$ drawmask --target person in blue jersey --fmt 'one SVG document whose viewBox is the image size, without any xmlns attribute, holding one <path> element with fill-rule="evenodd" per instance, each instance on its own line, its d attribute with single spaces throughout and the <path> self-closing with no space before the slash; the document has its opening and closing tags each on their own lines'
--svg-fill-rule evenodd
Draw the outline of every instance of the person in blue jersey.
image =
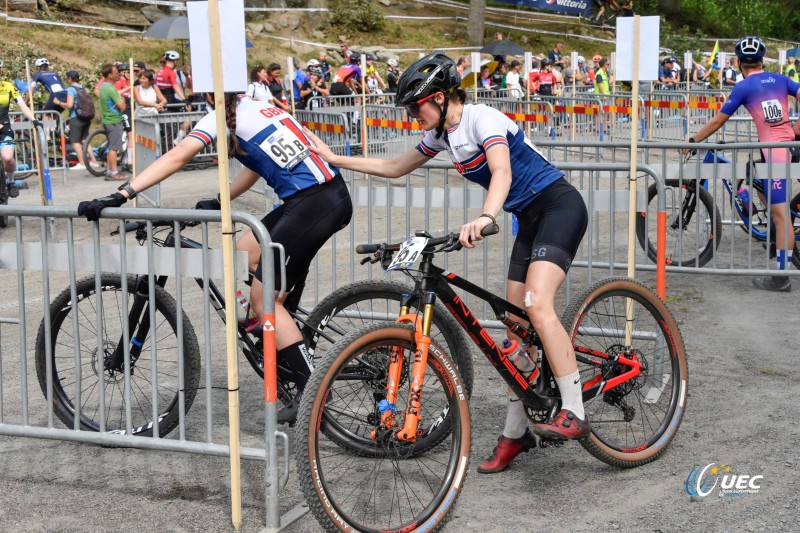
<svg viewBox="0 0 800 533">
<path fill-rule="evenodd" d="M 286 286 L 289 291 L 304 281 L 312 260 L 319 250 L 332 235 L 348 225 L 352 215 L 352 203 L 347 187 L 338 169 L 309 150 L 311 143 L 299 122 L 284 110 L 266 101 L 258 101 L 233 93 L 225 93 L 225 112 L 228 134 L 229 153 L 246 167 L 236 177 L 230 188 L 231 199 L 237 198 L 262 178 L 273 188 L 283 203 L 266 215 L 262 221 L 274 242 L 282 244 L 285 249 Z M 78 214 L 90 220 L 97 220 L 105 207 L 119 207 L 138 193 L 164 180 L 179 170 L 217 138 L 216 111 L 212 111 L 198 122 L 184 140 L 111 195 L 79 203 Z M 296 382 L 298 391 L 295 399 L 278 413 L 279 423 L 294 423 L 301 394 L 313 368 L 300 331 L 283 305 L 284 300 L 276 300 L 276 340 L 279 358 L 300 376 Z M 251 304 L 258 317 L 262 317 L 260 249 L 252 232 L 248 231 L 237 243 L 237 249 L 248 251 L 251 267 L 254 271 L 251 289 Z M 220 209 L 219 198 L 199 201 L 196 207 L 202 209 Z M 279 290 L 281 265 L 277 253 L 275 259 L 275 290 Z M 207 101 L 213 106 L 213 95 L 207 94 Z"/>
<path fill-rule="evenodd" d="M 542 339 L 562 396 L 562 409 L 550 423 L 536 424 L 533 432 L 549 438 L 574 439 L 587 435 L 590 430 L 583 408 L 580 379 L 571 341 L 555 312 L 554 298 L 566 275 L 587 226 L 588 214 L 581 196 L 512 121 L 499 111 L 484 105 L 466 104 L 466 93 L 458 88 L 461 80 L 454 61 L 438 51 L 417 61 L 400 77 L 396 102 L 421 124 L 425 134 L 416 148 L 391 160 L 337 156 L 315 136 L 307 131 L 315 146 L 310 149 L 332 165 L 389 178 L 400 177 L 423 165 L 441 151 L 446 151 L 463 177 L 487 189 L 482 215 L 461 227 L 459 239 L 466 248 L 473 248 L 485 226 L 495 221 L 501 209 L 516 214 L 519 220 L 519 232 L 512 250 L 507 278 L 507 299 L 527 310 L 532 323 Z M 525 409 L 517 397 L 510 393 L 505 428 L 491 457 L 479 466 L 478 472 L 491 473 L 503 471 L 518 454 L 535 446 L 537 438 L 528 430 Z"/>
<path fill-rule="evenodd" d="M 63 112 L 64 108 L 60 105 L 55 104 L 54 100 L 58 99 L 64 103 L 67 99 L 67 87 L 58 74 L 50 70 L 50 64 L 47 58 L 39 58 L 34 62 L 37 72 L 32 79 L 34 86 L 39 83 L 47 90 L 50 96 L 44 107 L 44 110 L 51 111 Z"/>
<path fill-rule="evenodd" d="M 688 142 L 701 142 L 715 133 L 742 105 L 746 108 L 755 123 L 758 140 L 767 143 L 795 141 L 800 135 L 800 120 L 791 125 L 787 96 L 800 97 L 800 84 L 781 74 L 763 71 L 763 58 L 766 53 L 766 46 L 760 38 L 753 36 L 746 36 L 737 43 L 735 50 L 744 79 L 733 86 L 728 100 L 713 119 L 704 127 L 689 138 Z M 768 194 L 776 248 L 777 271 L 785 271 L 792 263 L 792 254 L 795 243 L 795 233 L 790 224 L 786 179 L 778 177 L 770 179 L 757 179 L 760 199 L 766 203 Z M 785 171 L 787 161 L 796 162 L 800 157 L 795 149 L 774 148 L 761 150 L 761 161 L 774 163 L 773 171 L 779 173 Z M 781 292 L 791 292 L 790 276 L 774 275 L 753 278 L 753 284 L 760 289 Z"/>
</svg>

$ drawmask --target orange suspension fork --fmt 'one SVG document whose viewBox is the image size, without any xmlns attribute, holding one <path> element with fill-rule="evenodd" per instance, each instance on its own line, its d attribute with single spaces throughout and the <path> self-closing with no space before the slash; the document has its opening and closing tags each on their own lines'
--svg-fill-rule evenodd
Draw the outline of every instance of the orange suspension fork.
<svg viewBox="0 0 800 533">
<path fill-rule="evenodd" d="M 412 442 L 416 439 L 420 417 L 420 410 L 422 390 L 427 364 L 428 352 L 431 341 L 430 332 L 434 309 L 433 304 L 425 304 L 423 308 L 423 315 L 420 324 L 415 328 L 415 339 L 416 351 L 414 355 L 414 361 L 411 372 L 411 384 L 404 425 L 397 435 L 398 440 Z"/>
</svg>

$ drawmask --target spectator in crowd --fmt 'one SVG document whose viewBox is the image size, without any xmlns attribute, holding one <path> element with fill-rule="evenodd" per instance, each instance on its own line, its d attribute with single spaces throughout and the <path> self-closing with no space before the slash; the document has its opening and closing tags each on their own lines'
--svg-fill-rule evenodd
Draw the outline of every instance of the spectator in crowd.
<svg viewBox="0 0 800 533">
<path fill-rule="evenodd" d="M 84 143 L 88 137 L 91 121 L 78 116 L 76 112 L 78 105 L 78 90 L 85 90 L 79 82 L 81 77 L 78 72 L 74 70 L 67 71 L 67 80 L 69 86 L 66 92 L 66 101 L 63 102 L 56 98 L 53 102 L 69 111 L 69 141 L 75 152 L 78 160 L 78 164 L 71 167 L 71 170 L 86 170 L 86 163 L 84 159 Z"/>
<path fill-rule="evenodd" d="M 502 32 L 496 32 L 495 35 L 495 39 L 496 41 L 500 41 L 504 40 L 504 36 L 503 36 Z"/>
<path fill-rule="evenodd" d="M 620 10 L 619 17 L 631 17 L 635 16 L 634 5 L 634 0 L 619 0 L 617 3 Z"/>
<path fill-rule="evenodd" d="M 575 72 L 576 88 L 579 89 L 586 86 L 588 81 L 588 76 L 589 70 L 586 65 L 586 61 L 583 55 L 577 55 L 577 65 L 574 70 Z"/>
<path fill-rule="evenodd" d="M 401 73 L 398 68 L 398 63 L 396 59 L 388 59 L 387 62 L 387 79 L 388 91 L 391 93 L 396 93 L 398 86 L 399 79 L 401 75 Z"/>
<path fill-rule="evenodd" d="M 555 78 L 556 82 L 555 87 L 555 95 L 559 96 L 562 95 L 564 84 L 564 77 L 562 73 L 557 69 L 551 66 L 551 72 Z"/>
<path fill-rule="evenodd" d="M 470 65 L 469 59 L 463 56 L 458 58 L 456 65 L 456 68 L 459 74 L 463 78 L 464 74 L 466 70 Z"/>
<path fill-rule="evenodd" d="M 123 124 L 126 132 L 131 132 L 131 86 L 129 76 L 129 65 L 125 63 L 121 63 L 117 68 L 119 75 L 119 79 L 114 84 L 115 87 L 125 103 L 125 109 L 123 113 Z"/>
<path fill-rule="evenodd" d="M 180 54 L 173 50 L 169 50 L 164 53 L 161 62 L 162 66 L 155 76 L 156 84 L 168 102 L 165 112 L 179 112 L 184 110 L 181 104 L 185 104 L 185 94 L 175 71 L 176 61 L 180 58 Z"/>
<path fill-rule="evenodd" d="M 250 71 L 250 81 L 245 94 L 252 99 L 258 101 L 263 101 L 272 102 L 274 98 L 272 93 L 269 88 L 268 83 L 269 75 L 266 68 L 259 64 Z"/>
<path fill-rule="evenodd" d="M 714 54 L 711 66 L 707 70 L 706 68 L 706 73 L 702 80 L 708 84 L 708 85 L 715 88 L 720 86 L 720 75 L 718 62 L 718 54 Z"/>
<path fill-rule="evenodd" d="M 106 81 L 104 77 L 101 74 L 101 78 L 98 81 L 93 90 L 94 93 L 96 97 L 99 97 L 99 90 L 101 85 Z M 113 62 L 114 67 L 119 67 L 122 63 L 123 62 L 117 61 Z"/>
<path fill-rule="evenodd" d="M 726 59 L 725 63 L 725 67 L 723 71 L 722 82 L 722 86 L 729 88 L 733 87 L 736 83 L 736 72 L 733 67 L 730 59 Z"/>
<path fill-rule="evenodd" d="M 300 95 L 300 91 L 305 80 L 305 73 L 300 68 L 300 64 L 298 58 L 292 57 L 293 73 L 287 73 L 284 79 L 283 87 L 288 91 L 291 87 L 295 108 L 302 109 L 302 99 Z"/>
<path fill-rule="evenodd" d="M 142 61 L 134 61 L 133 80 L 133 85 L 136 86 L 140 84 L 139 76 L 146 70 L 146 64 Z"/>
<path fill-rule="evenodd" d="M 326 51 L 320 51 L 319 56 L 319 64 L 321 72 L 322 79 L 326 82 L 330 82 L 331 76 L 331 66 L 328 60 L 328 56 Z"/>
<path fill-rule="evenodd" d="M 50 70 L 50 64 L 47 58 L 42 57 L 35 61 L 35 66 L 38 71 L 31 80 L 35 87 L 38 82 L 49 92 L 49 97 L 44 107 L 45 111 L 56 111 L 61 114 L 63 107 L 55 104 L 54 100 L 66 101 L 66 87 L 58 74 Z"/>
<path fill-rule="evenodd" d="M 271 63 L 267 70 L 268 72 L 267 85 L 273 97 L 273 103 L 278 107 L 286 111 L 291 111 L 286 99 L 281 81 L 281 66 L 277 63 Z"/>
<path fill-rule="evenodd" d="M 164 110 L 167 102 L 165 97 L 155 83 L 155 77 L 153 71 L 144 69 L 139 71 L 139 79 L 133 89 L 133 95 L 137 106 L 135 114 L 136 118 L 156 115 Z"/>
<path fill-rule="evenodd" d="M 659 67 L 658 78 L 662 86 L 662 90 L 675 90 L 678 82 L 674 75 L 672 59 L 668 57 L 662 60 Z"/>
<path fill-rule="evenodd" d="M 538 93 L 540 70 L 540 64 L 538 60 L 534 58 L 531 63 L 531 69 L 529 73 L 528 85 L 529 87 L 529 93 L 533 95 Z"/>
<path fill-rule="evenodd" d="M 558 42 L 553 49 L 549 51 L 548 56 L 549 61 L 553 64 L 553 70 L 560 72 L 564 69 L 565 63 L 561 52 L 563 47 L 562 43 Z"/>
<path fill-rule="evenodd" d="M 492 83 L 490 75 L 490 70 L 487 65 L 483 65 L 480 70 L 479 74 L 478 87 L 479 90 L 487 91 L 492 89 Z"/>
<path fill-rule="evenodd" d="M 492 73 L 490 78 L 491 84 L 493 90 L 501 90 L 504 86 L 504 78 L 507 71 L 507 66 L 505 62 L 501 60 L 497 65 Z"/>
<path fill-rule="evenodd" d="M 117 168 L 118 154 L 122 151 L 125 133 L 123 122 L 123 114 L 126 109 L 126 103 L 119 94 L 114 85 L 119 80 L 119 73 L 116 66 L 109 63 L 102 67 L 102 75 L 105 80 L 100 87 L 99 92 L 101 115 L 101 121 L 108 140 L 108 146 L 106 180 L 115 181 L 121 181 L 125 180 Z"/>
<path fill-rule="evenodd" d="M 549 59 L 541 59 L 541 70 L 538 77 L 538 94 L 541 96 L 552 96 L 556 95 L 557 86 L 557 81 L 555 76 L 552 71 L 553 69 L 553 65 Z"/>
<path fill-rule="evenodd" d="M 320 101 L 312 101 L 312 98 L 326 96 L 330 94 L 320 69 L 317 68 L 309 70 L 309 78 L 303 85 L 301 89 L 301 97 L 303 100 L 303 109 L 315 109 L 320 106 Z"/>
<path fill-rule="evenodd" d="M 366 53 L 366 77 L 373 77 L 383 90 L 387 89 L 387 85 L 378 72 L 374 64 L 375 56 L 371 53 Z"/>
<path fill-rule="evenodd" d="M 349 65 L 349 62 L 351 53 L 348 42 L 341 41 L 339 45 L 340 53 L 343 59 L 343 66 Z"/>
<path fill-rule="evenodd" d="M 521 63 L 517 60 L 513 60 L 510 64 L 510 69 L 506 76 L 506 87 L 509 92 L 509 96 L 513 98 L 520 99 L 525 95 L 521 85 L 520 80 Z"/>
<path fill-rule="evenodd" d="M 673 77 L 676 81 L 677 84 L 683 81 L 684 75 L 683 70 L 680 65 L 675 56 L 671 56 L 670 61 L 672 62 L 672 66 L 671 70 L 673 75 Z"/>
</svg>

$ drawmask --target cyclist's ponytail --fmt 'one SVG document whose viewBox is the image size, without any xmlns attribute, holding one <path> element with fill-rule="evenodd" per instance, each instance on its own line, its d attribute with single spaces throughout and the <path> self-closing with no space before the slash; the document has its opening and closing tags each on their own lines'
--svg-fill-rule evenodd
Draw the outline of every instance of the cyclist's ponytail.
<svg viewBox="0 0 800 533">
<path fill-rule="evenodd" d="M 228 140 L 228 150 L 230 155 L 247 155 L 245 151 L 240 147 L 238 139 L 236 135 L 236 109 L 240 99 L 239 94 L 230 92 L 231 93 L 225 93 L 225 109 L 226 123 L 229 131 Z"/>
</svg>

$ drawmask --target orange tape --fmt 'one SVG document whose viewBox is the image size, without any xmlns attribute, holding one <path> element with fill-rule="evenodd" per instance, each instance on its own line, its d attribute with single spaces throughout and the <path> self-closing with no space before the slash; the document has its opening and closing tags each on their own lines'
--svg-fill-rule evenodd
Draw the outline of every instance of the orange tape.
<svg viewBox="0 0 800 533">
<path fill-rule="evenodd" d="M 541 123 L 545 123 L 547 120 L 547 116 L 543 114 L 537 114 L 515 113 L 504 113 L 507 117 L 514 121 L 534 122 Z"/>
<path fill-rule="evenodd" d="M 368 126 L 392 129 L 410 130 L 417 131 L 421 131 L 422 129 L 421 125 L 417 122 L 371 118 L 366 118 L 365 124 Z"/>
<path fill-rule="evenodd" d="M 264 391 L 264 402 L 277 402 L 277 374 L 275 320 L 275 314 L 265 314 L 262 316 L 263 332 L 263 347 Z"/>
<path fill-rule="evenodd" d="M 340 134 L 344 133 L 344 125 L 317 122 L 303 121 L 301 123 L 306 127 L 311 130 L 320 131 L 328 133 L 336 133 Z"/>
<path fill-rule="evenodd" d="M 135 140 L 136 144 L 142 145 L 144 147 L 151 150 L 156 150 L 156 141 L 152 139 L 139 135 L 135 135 Z"/>
</svg>

